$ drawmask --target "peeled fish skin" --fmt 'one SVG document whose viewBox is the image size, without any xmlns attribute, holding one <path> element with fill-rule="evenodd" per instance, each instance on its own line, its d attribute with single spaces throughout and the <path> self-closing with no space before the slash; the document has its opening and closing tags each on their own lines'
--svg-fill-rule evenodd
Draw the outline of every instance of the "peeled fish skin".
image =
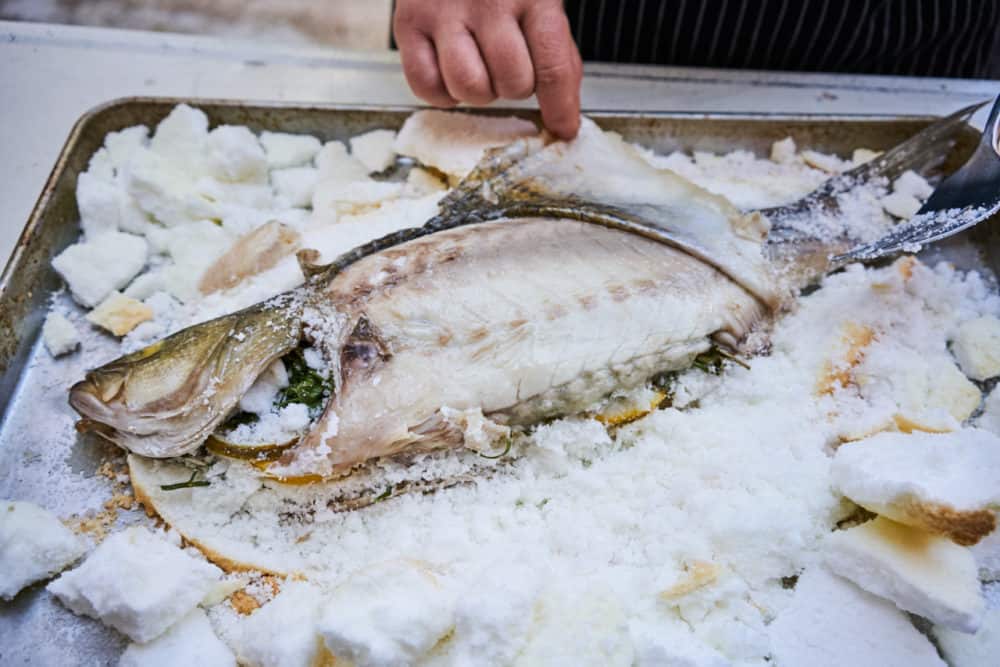
<svg viewBox="0 0 1000 667">
<path fill-rule="evenodd" d="M 488 223 L 442 232 L 362 259 L 339 274 L 305 306 L 306 319 L 345 313 L 355 329 L 344 344 L 336 340 L 326 354 L 340 354 L 341 386 L 314 429 L 272 470 L 277 474 L 336 474 L 368 459 L 426 447 L 462 444 L 461 430 L 442 428 L 441 407 L 457 410 L 481 409 L 490 419 L 505 424 L 531 424 L 548 417 L 582 411 L 613 390 L 637 386 L 659 371 L 681 369 L 711 346 L 711 336 L 722 331 L 739 340 L 767 311 L 760 301 L 716 269 L 671 246 L 604 227 L 575 221 L 532 218 Z M 325 461 L 310 454 L 325 451 Z M 514 268 L 509 257 L 520 258 Z M 297 465 L 301 456 L 309 466 Z"/>
<path fill-rule="evenodd" d="M 336 389 L 320 422 L 273 470 L 276 475 L 336 474 L 361 461 L 405 451 L 462 444 L 463 430 L 443 417 L 446 410 L 482 409 L 493 421 L 517 425 L 579 410 L 617 388 L 635 385 L 657 372 L 684 367 L 714 339 L 732 345 L 783 299 L 761 250 L 768 226 L 758 215 L 743 215 L 731 205 L 668 171 L 652 168 L 629 145 L 585 120 L 577 141 L 543 146 L 539 140 L 521 140 L 489 154 L 478 169 L 442 201 L 439 215 L 420 228 L 398 232 L 364 245 L 323 266 L 314 265 L 315 253 L 300 253 L 307 284 L 281 298 L 219 320 L 238 324 L 248 317 L 245 336 L 261 339 L 251 346 L 230 336 L 225 325 L 206 323 L 97 370 L 71 390 L 71 403 L 97 433 L 136 453 L 164 458 L 193 451 L 232 410 L 258 374 L 305 336 L 325 351 Z M 156 372 L 172 378 L 165 386 Z"/>
</svg>

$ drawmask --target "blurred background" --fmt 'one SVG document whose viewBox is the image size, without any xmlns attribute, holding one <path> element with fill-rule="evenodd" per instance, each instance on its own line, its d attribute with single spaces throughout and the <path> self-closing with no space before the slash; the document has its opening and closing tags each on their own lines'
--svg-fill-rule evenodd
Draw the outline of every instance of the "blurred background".
<svg viewBox="0 0 1000 667">
<path fill-rule="evenodd" d="M 388 48 L 391 0 L 0 0 L 0 19 L 68 24 L 261 39 L 288 44 L 316 44 L 356 49 L 377 50 Z"/>
</svg>

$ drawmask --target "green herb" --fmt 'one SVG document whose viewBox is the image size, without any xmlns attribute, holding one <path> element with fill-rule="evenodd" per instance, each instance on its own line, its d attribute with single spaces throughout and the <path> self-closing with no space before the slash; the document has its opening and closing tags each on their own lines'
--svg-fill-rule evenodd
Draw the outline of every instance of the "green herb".
<svg viewBox="0 0 1000 667">
<path fill-rule="evenodd" d="M 506 455 L 510 452 L 512 446 L 513 438 L 508 437 L 506 440 L 506 446 L 504 450 L 498 454 L 494 455 L 488 455 L 481 453 L 478 454 L 483 458 L 490 459 L 497 459 L 501 458 Z"/>
<path fill-rule="evenodd" d="M 325 398 L 331 388 L 329 381 L 307 365 L 302 349 L 297 349 L 282 358 L 289 376 L 289 385 L 278 394 L 277 407 L 284 407 L 292 403 L 303 403 L 312 410 L 317 410 L 323 407 Z"/>
<path fill-rule="evenodd" d="M 384 492 L 374 499 L 373 504 L 381 502 L 391 497 L 393 489 L 393 487 L 391 484 Z"/>
<path fill-rule="evenodd" d="M 199 471 L 195 470 L 187 481 L 166 485 L 161 485 L 161 490 L 166 491 L 170 491 L 188 488 L 211 486 L 209 481 L 195 479 Z"/>
<path fill-rule="evenodd" d="M 537 509 L 542 509 L 549 502 L 550 498 L 544 498 L 543 500 L 536 504 Z"/>
</svg>

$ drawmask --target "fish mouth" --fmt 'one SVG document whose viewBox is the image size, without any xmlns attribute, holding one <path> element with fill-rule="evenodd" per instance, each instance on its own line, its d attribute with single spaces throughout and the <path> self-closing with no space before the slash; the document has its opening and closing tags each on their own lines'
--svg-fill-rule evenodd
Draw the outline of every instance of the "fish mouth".
<svg viewBox="0 0 1000 667">
<path fill-rule="evenodd" d="M 77 426 L 78 430 L 92 432 L 134 453 L 155 458 L 169 458 L 193 452 L 236 407 L 240 399 L 262 372 L 276 359 L 298 346 L 301 335 L 301 300 L 282 296 L 253 307 L 188 328 L 149 346 L 91 371 L 69 390 L 69 404 L 82 418 Z"/>
</svg>

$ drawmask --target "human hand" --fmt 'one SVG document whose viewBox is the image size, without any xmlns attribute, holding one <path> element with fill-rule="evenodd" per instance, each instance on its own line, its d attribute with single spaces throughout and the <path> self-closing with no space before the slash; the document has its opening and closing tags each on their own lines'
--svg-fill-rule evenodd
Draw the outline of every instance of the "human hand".
<svg viewBox="0 0 1000 667">
<path fill-rule="evenodd" d="M 544 123 L 551 132 L 563 139 L 574 138 L 579 128 L 582 63 L 560 0 L 397 0 L 393 28 L 407 81 L 416 95 L 436 106 L 449 107 L 461 102 L 477 105 L 487 104 L 498 98 L 523 99 L 536 94 Z"/>
</svg>

